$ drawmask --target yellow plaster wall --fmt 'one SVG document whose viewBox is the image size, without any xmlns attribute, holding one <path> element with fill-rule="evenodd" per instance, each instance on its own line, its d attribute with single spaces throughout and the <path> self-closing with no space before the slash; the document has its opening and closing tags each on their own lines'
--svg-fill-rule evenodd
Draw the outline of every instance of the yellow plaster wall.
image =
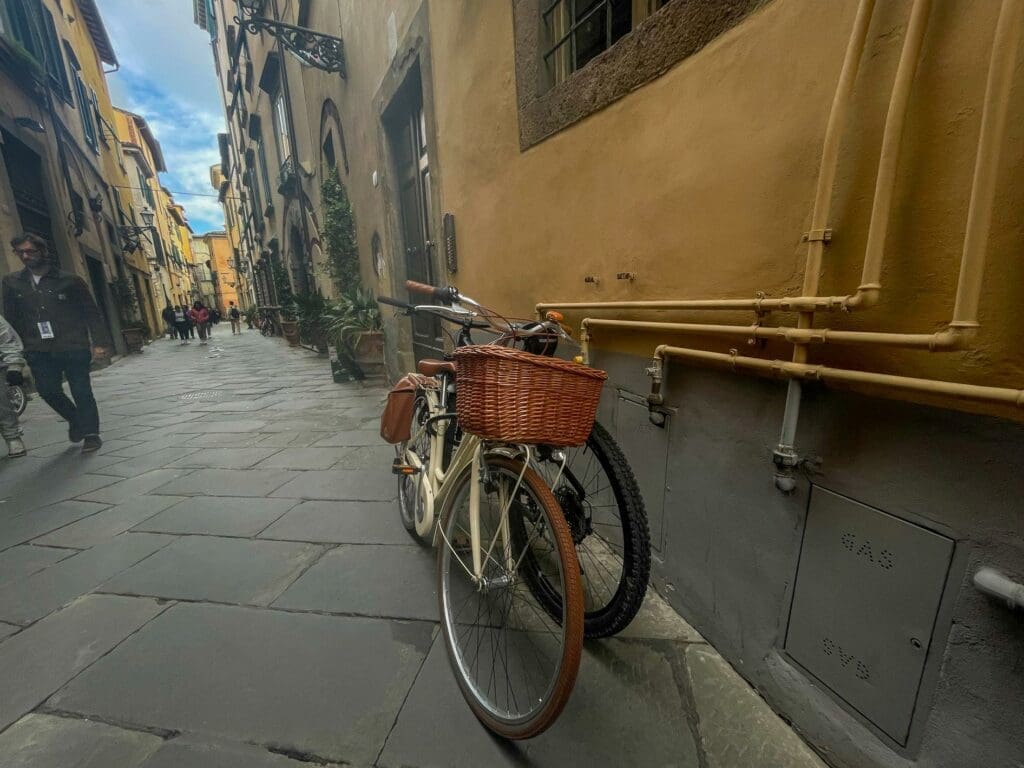
<svg viewBox="0 0 1024 768">
<path fill-rule="evenodd" d="M 702 51 L 616 103 L 528 150 L 519 152 L 511 3 L 444 0 L 429 3 L 443 210 L 456 214 L 461 271 L 452 280 L 469 294 L 504 311 L 527 315 L 536 301 L 745 297 L 799 293 L 806 247 L 799 239 L 808 226 L 825 125 L 856 6 L 855 0 L 814 3 L 797 0 L 774 0 Z M 946 0 L 935 4 L 909 108 L 879 306 L 859 314 L 820 316 L 821 327 L 926 332 L 940 329 L 952 314 L 986 75 L 998 3 Z M 999 386 L 1024 387 L 1024 355 L 1016 333 L 1022 328 L 1024 144 L 1024 77 L 1016 77 L 1011 99 L 1009 136 L 1002 155 L 979 334 L 974 350 L 947 354 L 830 347 L 812 350 L 812 362 Z M 832 295 L 851 292 L 859 280 L 884 118 L 909 10 L 909 0 L 878 3 L 844 137 L 830 224 L 836 234 L 826 253 L 821 291 Z M 647 354 L 661 341 L 759 353 L 733 341 L 601 335 L 596 344 Z M 753 316 L 705 313 L 679 317 L 709 322 L 751 322 Z M 635 284 L 615 280 L 619 271 L 637 272 Z M 793 324 L 792 314 L 773 318 L 772 323 Z M 763 352 L 788 358 L 788 346 Z M 598 276 L 598 287 L 583 283 L 586 275 Z"/>
</svg>

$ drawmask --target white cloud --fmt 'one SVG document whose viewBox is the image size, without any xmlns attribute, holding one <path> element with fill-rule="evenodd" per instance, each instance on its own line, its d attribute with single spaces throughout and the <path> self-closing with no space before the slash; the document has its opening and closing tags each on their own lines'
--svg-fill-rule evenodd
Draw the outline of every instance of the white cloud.
<svg viewBox="0 0 1024 768">
<path fill-rule="evenodd" d="M 161 182 L 172 192 L 192 192 L 215 196 L 209 180 L 209 168 L 220 161 L 216 134 L 226 130 L 208 34 L 193 24 L 191 3 L 186 0 L 97 0 L 121 66 L 120 71 L 108 77 L 115 103 L 144 116 L 161 145 L 168 170 Z M 184 206 L 194 230 L 200 232 L 223 228 L 223 213 L 217 198 L 178 194 L 175 201 Z"/>
</svg>

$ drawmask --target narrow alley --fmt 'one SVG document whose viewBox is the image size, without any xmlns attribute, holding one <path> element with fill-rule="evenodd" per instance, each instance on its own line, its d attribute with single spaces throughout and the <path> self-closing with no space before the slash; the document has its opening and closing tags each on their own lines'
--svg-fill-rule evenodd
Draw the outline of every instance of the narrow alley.
<svg viewBox="0 0 1024 768">
<path fill-rule="evenodd" d="M 36 398 L 24 418 L 29 457 L 0 461 L 0 690 L 0 750 L 6 766 L 75 766 L 72 756 L 89 755 L 88 765 L 283 768 L 311 763 L 367 766 L 630 765 L 640 753 L 648 766 L 820 766 L 820 761 L 702 639 L 652 591 L 641 615 L 621 637 L 587 644 L 575 692 L 559 723 L 536 740 L 515 744 L 494 739 L 477 723 L 455 686 L 437 628 L 434 553 L 414 544 L 399 522 L 390 465 L 394 450 L 377 436 L 381 387 L 334 384 L 326 359 L 250 331 L 235 337 L 221 324 L 209 346 L 158 340 L 141 355 L 121 359 L 94 377 L 106 443 L 91 457 L 66 441 L 66 427 Z"/>
</svg>

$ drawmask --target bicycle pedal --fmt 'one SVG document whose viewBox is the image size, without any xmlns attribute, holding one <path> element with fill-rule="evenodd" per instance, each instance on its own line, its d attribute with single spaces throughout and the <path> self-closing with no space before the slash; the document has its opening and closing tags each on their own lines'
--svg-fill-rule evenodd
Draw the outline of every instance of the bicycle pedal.
<svg viewBox="0 0 1024 768">
<path fill-rule="evenodd" d="M 393 463 L 392 468 L 392 473 L 396 475 L 412 475 L 419 474 L 420 470 L 413 466 L 402 462 L 396 458 Z"/>
</svg>

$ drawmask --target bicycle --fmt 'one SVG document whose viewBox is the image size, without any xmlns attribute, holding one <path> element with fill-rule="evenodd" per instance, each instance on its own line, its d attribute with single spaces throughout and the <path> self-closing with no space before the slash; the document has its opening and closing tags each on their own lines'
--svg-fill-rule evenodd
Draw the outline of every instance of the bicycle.
<svg viewBox="0 0 1024 768">
<path fill-rule="evenodd" d="M 264 310 L 262 314 L 262 318 L 260 322 L 259 329 L 262 336 L 278 336 L 282 335 L 279 327 L 270 310 Z"/>
<path fill-rule="evenodd" d="M 569 524 L 581 565 L 585 603 L 585 638 L 593 639 L 615 635 L 629 625 L 641 608 L 649 582 L 651 562 L 649 524 L 640 489 L 628 461 L 608 430 L 596 421 L 584 446 L 558 449 L 543 445 L 536 455 L 533 467 L 547 481 Z M 488 331 L 504 344 L 509 341 L 534 354 L 554 356 L 560 340 L 572 339 L 561 326 L 561 316 L 552 312 L 542 321 L 512 323 L 459 292 L 455 287 L 441 288 L 409 281 L 405 284 L 410 293 L 430 296 L 445 306 L 453 307 L 461 314 L 443 319 L 461 326 L 452 343 L 456 349 L 473 344 L 471 333 L 475 330 Z M 429 543 L 433 516 L 414 527 L 400 480 L 399 499 L 403 525 L 419 543 Z M 441 370 L 449 411 L 453 411 L 457 396 L 454 372 Z M 460 433 L 456 422 L 442 445 L 442 464 L 447 464 Z M 555 615 L 558 611 L 558 596 L 542 589 L 537 596 L 544 607 Z M 415 307 L 403 302 L 386 301 L 409 313 L 426 312 L 438 314 L 436 305 Z M 425 361 L 428 371 L 438 370 L 437 361 Z M 430 445 L 418 445 L 416 451 L 429 450 Z"/>
<path fill-rule="evenodd" d="M 635 478 L 620 450 L 605 429 L 595 422 L 583 447 L 564 449 L 536 445 L 526 458 L 532 471 L 551 489 L 569 529 L 578 559 L 584 599 L 585 636 L 602 637 L 621 631 L 635 616 L 646 594 L 650 565 L 650 546 L 646 515 Z M 435 509 L 440 509 L 434 488 L 434 478 L 455 470 L 454 457 L 465 438 L 453 411 L 457 395 L 453 362 L 426 360 L 418 364 L 422 378 L 412 406 L 410 437 L 398 447 L 400 517 L 407 530 L 421 544 L 436 543 Z M 438 288 L 409 281 L 409 292 L 431 295 L 442 304 L 415 306 L 383 297 L 378 300 L 409 313 L 430 313 L 461 327 L 454 341 L 456 349 L 472 345 L 471 331 L 479 329 L 496 334 L 498 344 L 521 345 L 525 351 L 551 358 L 560 338 L 568 338 L 554 312 L 542 322 L 512 323 L 497 316 L 453 288 Z M 529 558 L 522 572 L 533 603 L 557 621 L 564 610 L 562 593 L 551 580 L 537 577 L 540 565 Z M 521 543 L 528 535 L 524 515 L 509 517 L 509 537 Z M 407 465 L 412 471 L 400 472 Z"/>
<path fill-rule="evenodd" d="M 438 550 L 437 567 L 439 609 L 446 648 L 460 690 L 477 718 L 494 733 L 510 739 L 528 739 L 544 731 L 557 719 L 573 690 L 582 652 L 584 615 L 579 565 L 569 527 L 551 491 L 531 465 L 537 445 L 482 438 L 466 430 L 453 439 L 455 414 L 449 412 L 453 362 L 425 361 L 419 365 L 412 421 L 405 446 L 432 446 L 429 450 L 400 449 L 393 468 L 399 476 L 403 519 L 424 542 L 429 537 Z M 561 596 L 556 613 L 546 609 L 533 596 L 537 583 Z M 472 312 L 449 307 L 418 310 L 464 322 Z M 411 306 L 380 296 L 379 302 L 412 310 Z M 407 515 L 411 502 L 420 506 L 414 520 Z M 417 502 L 410 497 L 415 485 Z"/>
</svg>

